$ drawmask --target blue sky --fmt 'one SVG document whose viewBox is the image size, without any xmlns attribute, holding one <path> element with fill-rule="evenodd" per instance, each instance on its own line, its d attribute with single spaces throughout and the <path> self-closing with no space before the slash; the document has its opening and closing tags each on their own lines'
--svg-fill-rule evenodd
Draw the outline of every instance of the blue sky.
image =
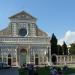
<svg viewBox="0 0 75 75">
<path fill-rule="evenodd" d="M 0 3 L 0 29 L 2 29 L 8 26 L 9 21 L 8 17 L 14 14 L 23 10 L 24 10 L 34 16 L 38 19 L 37 21 L 37 25 L 40 26 L 38 27 L 45 31 L 49 34 L 50 37 L 52 33 L 56 33 L 55 34 L 59 40 L 63 40 L 62 39 L 65 41 L 67 41 L 63 38 L 65 38 L 68 33 L 69 37 L 70 35 L 71 34 L 75 32 L 75 0 L 1 0 Z M 75 34 L 73 34 L 73 36 L 74 38 L 75 36 L 74 36 Z"/>
</svg>

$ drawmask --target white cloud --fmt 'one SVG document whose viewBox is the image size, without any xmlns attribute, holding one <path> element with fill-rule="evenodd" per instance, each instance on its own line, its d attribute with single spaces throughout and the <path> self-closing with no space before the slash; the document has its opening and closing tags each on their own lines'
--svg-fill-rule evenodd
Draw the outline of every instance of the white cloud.
<svg viewBox="0 0 75 75">
<path fill-rule="evenodd" d="M 69 44 L 75 41 L 75 32 L 69 31 L 66 32 L 64 37 L 58 40 L 58 44 L 62 45 L 64 40 L 67 44 Z"/>
</svg>

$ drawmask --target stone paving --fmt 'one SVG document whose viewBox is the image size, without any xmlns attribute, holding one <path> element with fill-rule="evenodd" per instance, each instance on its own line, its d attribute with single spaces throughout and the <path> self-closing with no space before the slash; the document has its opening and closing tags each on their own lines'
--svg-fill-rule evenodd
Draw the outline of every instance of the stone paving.
<svg viewBox="0 0 75 75">
<path fill-rule="evenodd" d="M 18 68 L 12 68 L 10 69 L 0 70 L 0 75 L 19 75 Z"/>
</svg>

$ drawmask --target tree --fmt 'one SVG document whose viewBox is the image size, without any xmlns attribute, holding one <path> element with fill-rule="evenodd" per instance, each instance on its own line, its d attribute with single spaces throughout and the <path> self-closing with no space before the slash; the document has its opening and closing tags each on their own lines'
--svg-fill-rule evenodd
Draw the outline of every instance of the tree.
<svg viewBox="0 0 75 75">
<path fill-rule="evenodd" d="M 75 44 L 73 43 L 72 43 L 70 48 L 69 51 L 71 55 L 75 54 Z"/>
<path fill-rule="evenodd" d="M 63 42 L 62 49 L 63 49 L 63 53 L 64 55 L 68 55 L 68 50 L 67 46 L 65 42 Z"/>
<path fill-rule="evenodd" d="M 59 44 L 58 46 L 58 55 L 63 55 L 63 50 L 61 46 Z"/>
<path fill-rule="evenodd" d="M 51 54 L 58 54 L 58 50 L 57 43 L 57 39 L 55 35 L 54 34 L 53 32 L 52 37 L 50 43 L 51 41 Z"/>
</svg>

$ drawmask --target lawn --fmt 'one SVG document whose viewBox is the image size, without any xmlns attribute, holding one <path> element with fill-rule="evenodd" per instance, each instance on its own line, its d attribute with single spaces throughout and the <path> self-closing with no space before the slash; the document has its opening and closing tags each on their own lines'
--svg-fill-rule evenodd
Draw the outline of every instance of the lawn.
<svg viewBox="0 0 75 75">
<path fill-rule="evenodd" d="M 75 68 L 69 68 L 69 71 L 65 71 L 64 74 L 64 75 L 68 75 L 74 73 L 75 73 Z"/>
<path fill-rule="evenodd" d="M 41 75 L 49 75 L 49 67 L 45 67 L 47 68 L 44 67 L 42 68 L 38 68 L 38 74 Z M 69 75 L 70 74 L 75 73 L 75 68 L 69 68 L 69 70 L 64 72 L 64 75 Z M 19 75 L 28 75 L 28 71 L 24 69 L 19 69 Z"/>
<path fill-rule="evenodd" d="M 38 68 L 38 74 L 41 75 L 49 75 L 49 68 L 48 67 L 46 68 Z M 24 69 L 19 69 L 19 75 L 28 75 L 28 71 Z"/>
</svg>

